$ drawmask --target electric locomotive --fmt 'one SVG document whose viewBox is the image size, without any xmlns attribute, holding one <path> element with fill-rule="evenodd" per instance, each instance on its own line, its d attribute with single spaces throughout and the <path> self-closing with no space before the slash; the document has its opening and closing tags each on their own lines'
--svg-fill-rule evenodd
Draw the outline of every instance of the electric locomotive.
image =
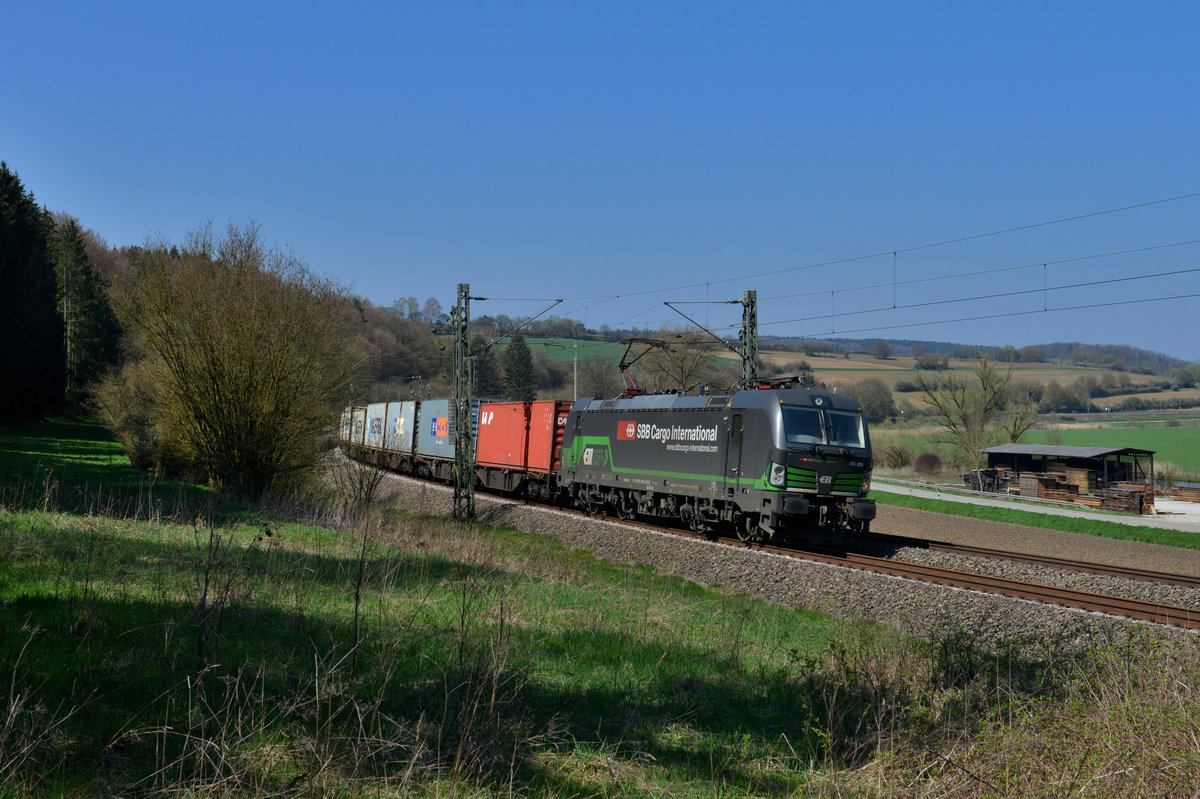
<svg viewBox="0 0 1200 799">
<path fill-rule="evenodd" d="M 873 459 L 868 429 L 857 401 L 844 395 L 803 389 L 745 390 L 718 396 L 644 395 L 615 399 L 585 399 L 577 402 L 475 403 L 472 419 L 476 483 L 510 495 L 569 504 L 591 512 L 603 510 L 627 519 L 642 516 L 674 521 L 711 536 L 730 529 L 746 540 L 762 540 L 780 535 L 833 533 L 847 528 L 866 532 L 875 516 L 875 501 L 868 499 Z M 446 481 L 452 479 L 455 467 L 453 407 L 446 399 L 349 407 L 343 414 L 341 439 L 351 457 L 406 473 Z"/>
<path fill-rule="evenodd" d="M 625 519 L 640 515 L 681 520 L 688 528 L 708 534 L 731 528 L 746 541 L 796 533 L 834 532 L 847 528 L 866 532 L 875 516 L 875 502 L 867 498 L 871 480 L 872 453 L 868 429 L 857 400 L 839 394 L 801 389 L 773 390 L 745 390 L 723 396 L 642 395 L 628 398 L 579 400 L 572 408 L 564 429 L 558 487 L 572 503 L 587 510 L 610 509 Z"/>
</svg>

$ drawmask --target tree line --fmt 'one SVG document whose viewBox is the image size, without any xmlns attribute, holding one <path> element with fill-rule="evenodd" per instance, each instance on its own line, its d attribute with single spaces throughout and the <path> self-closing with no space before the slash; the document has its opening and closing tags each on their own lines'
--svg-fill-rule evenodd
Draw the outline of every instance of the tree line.
<svg viewBox="0 0 1200 799">
<path fill-rule="evenodd" d="M 3 377 L 3 388 L 0 392 L 0 420 L 13 422 L 40 418 L 48 414 L 80 410 L 86 403 L 88 391 L 119 358 L 120 331 L 100 274 L 87 251 L 94 242 L 73 218 L 38 207 L 33 195 L 4 161 L 0 162 L 0 343 L 0 373 Z"/>
<path fill-rule="evenodd" d="M 215 230 L 210 221 L 179 241 L 149 241 L 140 246 L 112 247 L 69 215 L 43 209 L 7 163 L 0 163 L 0 390 L 0 423 L 31 421 L 59 413 L 96 415 L 112 429 L 134 465 L 156 474 L 207 483 L 227 493 L 255 497 L 306 479 L 346 404 L 411 395 L 446 395 L 445 342 L 436 326 L 446 318 L 436 298 L 419 305 L 412 297 L 383 309 L 316 274 L 292 252 L 266 246 L 255 223 Z M 479 375 L 490 397 L 530 399 L 546 386 L 561 389 L 567 368 L 538 357 L 519 335 L 503 346 L 479 345 Z"/>
</svg>

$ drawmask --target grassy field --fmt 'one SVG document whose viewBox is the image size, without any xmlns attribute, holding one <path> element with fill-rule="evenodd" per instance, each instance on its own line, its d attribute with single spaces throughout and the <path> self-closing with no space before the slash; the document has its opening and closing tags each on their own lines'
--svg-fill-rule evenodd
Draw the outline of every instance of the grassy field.
<svg viewBox="0 0 1200 799">
<path fill-rule="evenodd" d="M 1138 423 L 1128 423 L 1129 426 L 1074 428 L 1030 431 L 1020 438 L 1022 443 L 1046 444 L 1051 436 L 1068 446 L 1130 447 L 1154 451 L 1156 462 L 1171 462 L 1190 474 L 1200 474 L 1200 427 L 1189 426 L 1169 427 L 1164 425 L 1148 426 L 1134 426 Z"/>
<path fill-rule="evenodd" d="M 765 364 L 782 368 L 801 361 L 807 362 L 813 370 L 817 380 L 832 388 L 841 388 L 868 378 L 881 378 L 891 389 L 899 381 L 914 382 L 919 374 L 930 374 L 917 369 L 915 359 L 907 356 L 879 359 L 867 353 L 851 353 L 849 357 L 825 355 L 806 356 L 802 352 L 762 350 L 759 355 Z M 604 357 L 616 365 L 625 350 L 625 344 L 553 338 L 531 338 L 526 340 L 534 350 L 541 350 L 550 360 L 571 361 L 577 353 L 579 358 Z M 1085 375 L 1100 379 L 1108 370 L 1065 364 L 1043 363 L 1012 363 L 1014 383 L 1047 383 L 1053 380 L 1066 387 Z M 1129 395 L 1157 402 L 1167 399 L 1185 404 L 1200 402 L 1200 387 L 1167 393 L 1156 392 L 1121 395 L 1110 400 L 1116 403 L 1124 402 Z M 1116 373 L 1136 386 L 1156 381 L 1162 377 L 1130 373 Z M 972 368 L 974 362 L 950 359 L 950 369 L 966 372 Z M 919 394 L 892 391 L 894 400 L 906 399 L 920 405 Z M 732 361 L 737 359 L 733 354 L 716 349 L 713 358 Z M 1103 409 L 1105 399 L 1095 399 L 1097 409 Z"/>
<path fill-rule="evenodd" d="M 590 341 L 578 341 L 571 339 L 547 338 L 527 338 L 527 343 L 533 351 L 542 351 L 548 359 L 556 361 L 572 361 L 577 355 L 580 360 L 587 358 L 601 357 L 611 360 L 615 368 L 625 350 L 625 345 L 612 342 Z"/>
<path fill-rule="evenodd" d="M 286 511 L 229 506 L 205 490 L 140 480 L 93 423 L 64 422 L 0 430 L 0 796 L 607 796 L 1059 796 L 1087 786 L 1092 795 L 1173 796 L 1193 789 L 1200 758 L 1193 734 L 1200 711 L 1200 657 L 1195 642 L 1095 641 L 1084 650 L 1069 629 L 1059 641 L 1022 641 L 992 653 L 950 627 L 934 641 L 916 641 L 883 629 L 724 594 L 632 566 L 600 563 L 537 536 L 370 509 L 371 476 L 350 467 L 331 476 L 347 493 L 315 497 Z M 69 472 L 106 492 L 101 502 Z"/>
</svg>

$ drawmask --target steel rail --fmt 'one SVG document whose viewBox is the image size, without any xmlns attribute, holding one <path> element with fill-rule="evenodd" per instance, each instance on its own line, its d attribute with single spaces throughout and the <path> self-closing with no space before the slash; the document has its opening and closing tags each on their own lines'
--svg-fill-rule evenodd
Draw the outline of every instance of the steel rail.
<svg viewBox="0 0 1200 799">
<path fill-rule="evenodd" d="M 878 533 L 850 534 L 851 538 L 863 541 L 924 549 L 951 554 L 959 554 L 1003 560 L 1060 569 L 1135 580 L 1165 585 L 1200 589 L 1200 577 L 1129 567 L 1116 566 L 1056 557 L 1012 552 L 981 547 Z"/>
</svg>

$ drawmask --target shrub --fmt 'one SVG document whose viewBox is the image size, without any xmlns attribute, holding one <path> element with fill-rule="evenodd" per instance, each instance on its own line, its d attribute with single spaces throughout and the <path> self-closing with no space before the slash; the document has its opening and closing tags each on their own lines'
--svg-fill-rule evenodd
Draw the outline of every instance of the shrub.
<svg viewBox="0 0 1200 799">
<path fill-rule="evenodd" d="M 912 464 L 914 456 L 911 448 L 903 442 L 890 442 L 879 446 L 879 458 L 883 466 L 896 469 L 905 468 Z"/>
<path fill-rule="evenodd" d="M 914 463 L 914 468 L 919 474 L 926 475 L 932 475 L 941 471 L 943 466 L 941 457 L 936 452 L 926 451 L 917 456 Z"/>
<path fill-rule="evenodd" d="M 921 370 L 945 370 L 949 368 L 949 358 L 945 355 L 938 355 L 931 353 L 927 353 L 916 360 L 915 364 L 915 368 Z"/>
<path fill-rule="evenodd" d="M 1162 490 L 1167 493 L 1171 492 L 1175 484 L 1183 478 L 1182 469 L 1174 463 L 1167 461 L 1158 461 L 1155 465 L 1155 473 L 1156 481 L 1162 486 Z"/>
</svg>

